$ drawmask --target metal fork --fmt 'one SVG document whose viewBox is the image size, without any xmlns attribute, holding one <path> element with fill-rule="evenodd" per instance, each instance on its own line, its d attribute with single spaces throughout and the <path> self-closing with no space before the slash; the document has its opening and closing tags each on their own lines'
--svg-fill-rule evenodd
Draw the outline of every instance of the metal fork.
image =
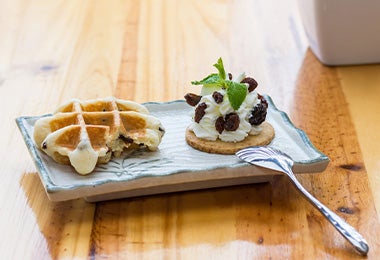
<svg viewBox="0 0 380 260">
<path fill-rule="evenodd" d="M 327 219 L 354 247 L 361 255 L 368 255 L 369 247 L 366 241 L 352 226 L 347 223 L 340 217 L 324 205 L 309 193 L 299 182 L 292 171 L 293 161 L 288 155 L 272 147 L 263 147 L 251 147 L 245 148 L 237 152 L 236 155 L 241 159 L 252 164 L 263 167 L 259 162 L 270 162 L 280 167 L 282 171 L 286 174 L 297 189 L 304 195 L 306 199 L 324 215 Z"/>
</svg>

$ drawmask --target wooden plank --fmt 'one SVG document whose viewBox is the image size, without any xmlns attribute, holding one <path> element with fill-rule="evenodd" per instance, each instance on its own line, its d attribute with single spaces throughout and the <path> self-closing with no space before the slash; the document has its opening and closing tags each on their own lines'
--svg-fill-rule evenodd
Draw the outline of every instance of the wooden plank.
<svg viewBox="0 0 380 260">
<path fill-rule="evenodd" d="M 380 184 L 380 163 L 378 154 L 380 154 L 380 146 L 374 144 L 380 142 L 380 126 L 379 115 L 375 111 L 379 111 L 380 104 L 379 100 L 380 92 L 380 65 L 361 66 L 348 66 L 338 68 L 338 74 L 341 79 L 342 88 L 346 98 L 357 133 L 358 139 L 360 144 L 369 178 L 370 186 L 374 195 L 375 204 L 379 216 L 380 202 L 380 190 L 377 188 Z"/>
<path fill-rule="evenodd" d="M 327 170 L 320 174 L 298 176 L 309 191 L 359 230 L 370 243 L 369 259 L 376 259 L 380 252 L 379 224 L 361 152 L 340 77 L 351 79 L 339 69 L 322 66 L 309 51 L 305 52 L 307 45 L 293 1 L 281 3 L 276 1 L 156 1 L 5 1 L 0 11 L 0 33 L 3 38 L 0 48 L 0 102 L 7 108 L 0 116 L 1 122 L 5 122 L 2 131 L 0 157 L 6 158 L 0 166 L 2 177 L 0 184 L 0 250 L 6 259 L 30 258 L 37 259 L 122 257 L 127 258 L 169 259 L 220 258 L 232 259 L 273 258 L 303 259 L 328 258 L 354 258 L 358 256 L 351 247 L 319 213 L 307 203 L 285 178 L 276 178 L 266 183 L 111 201 L 92 204 L 79 200 L 55 203 L 48 200 L 13 120 L 18 115 L 49 113 L 61 102 L 73 97 L 87 99 L 102 96 L 113 95 L 138 101 L 164 101 L 181 98 L 185 92 L 197 92 L 199 88 L 189 85 L 190 81 L 204 76 L 213 71 L 211 66 L 219 56 L 223 57 L 230 70 L 237 73 L 243 70 L 259 80 L 260 92 L 270 94 L 279 108 L 288 112 L 295 124 L 306 132 L 317 147 L 332 159 Z M 366 67 L 362 71 L 352 68 L 358 75 L 375 74 Z"/>
</svg>

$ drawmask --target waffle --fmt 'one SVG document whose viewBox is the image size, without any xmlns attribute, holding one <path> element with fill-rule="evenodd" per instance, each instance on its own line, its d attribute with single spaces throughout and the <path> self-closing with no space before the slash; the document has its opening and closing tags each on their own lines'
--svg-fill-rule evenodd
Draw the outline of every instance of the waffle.
<svg viewBox="0 0 380 260">
<path fill-rule="evenodd" d="M 148 110 L 144 106 L 134 102 L 122 100 L 114 98 L 105 98 L 86 101 L 72 100 L 58 108 L 52 116 L 43 117 L 36 121 L 34 128 L 34 139 L 39 148 L 51 157 L 57 162 L 63 164 L 71 164 L 79 174 L 84 175 L 91 173 L 97 164 L 106 163 L 110 160 L 112 156 L 120 156 L 123 151 L 127 151 L 144 148 L 152 151 L 156 150 L 165 132 L 163 127 L 158 119 L 150 115 Z"/>
</svg>

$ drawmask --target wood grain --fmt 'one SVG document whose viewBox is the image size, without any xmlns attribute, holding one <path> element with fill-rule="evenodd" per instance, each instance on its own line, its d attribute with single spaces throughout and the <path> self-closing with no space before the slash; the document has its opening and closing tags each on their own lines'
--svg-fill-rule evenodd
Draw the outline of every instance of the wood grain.
<svg viewBox="0 0 380 260">
<path fill-rule="evenodd" d="M 0 9 L 0 101 L 6 109 L 0 114 L 0 119 L 3 123 L 0 141 L 1 171 L 0 192 L 0 251 L 3 259 L 58 259 L 62 258 L 89 259 L 107 258 L 138 259 L 353 259 L 360 257 L 329 223 L 280 175 L 266 183 L 109 201 L 93 204 L 80 200 L 61 202 L 49 202 L 14 120 L 17 116 L 49 113 L 60 103 L 73 97 L 85 99 L 112 95 L 141 102 L 181 99 L 186 92 L 199 92 L 199 88 L 188 83 L 192 80 L 202 78 L 213 71 L 212 65 L 218 57 L 223 57 L 228 70 L 235 74 L 244 71 L 259 81 L 259 92 L 269 94 L 279 108 L 287 112 L 296 126 L 304 130 L 317 148 L 329 156 L 332 161 L 324 173 L 299 176 L 300 181 L 314 195 L 362 233 L 370 245 L 369 259 L 375 259 L 380 253 L 380 227 L 374 201 L 380 201 L 376 185 L 379 151 L 372 147 L 379 135 L 367 138 L 379 125 L 376 112 L 380 107 L 375 97 L 380 68 L 376 66 L 348 67 L 324 67 L 309 50 L 298 15 L 295 1 L 157 0 L 131 1 L 109 0 L 66 1 L 28 0 L 3 0 Z M 370 78 L 371 91 L 358 91 L 357 86 L 366 83 L 362 77 Z M 357 98 L 358 94 L 361 100 L 371 100 L 370 105 L 362 105 Z"/>
<path fill-rule="evenodd" d="M 369 176 L 370 186 L 373 192 L 377 211 L 378 213 L 380 209 L 380 191 L 378 188 L 380 184 L 380 175 L 378 174 L 380 171 L 380 146 L 375 144 L 380 141 L 380 124 L 377 123 L 379 116 L 375 111 L 378 111 L 380 91 L 380 65 L 372 65 L 370 66 L 352 66 L 342 67 L 338 69 L 338 74 L 341 79 L 342 84 L 342 88 L 347 100 L 360 144 L 364 159 L 365 166 Z"/>
</svg>

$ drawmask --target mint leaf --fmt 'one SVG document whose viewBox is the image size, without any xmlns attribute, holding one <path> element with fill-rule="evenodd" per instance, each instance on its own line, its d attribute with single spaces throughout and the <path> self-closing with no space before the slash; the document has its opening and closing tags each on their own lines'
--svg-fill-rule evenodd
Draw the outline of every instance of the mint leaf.
<svg viewBox="0 0 380 260">
<path fill-rule="evenodd" d="M 216 67 L 219 73 L 219 77 L 223 80 L 227 79 L 226 78 L 226 75 L 223 63 L 222 58 L 219 58 L 216 64 L 212 65 L 215 67 Z"/>
<path fill-rule="evenodd" d="M 224 82 L 226 78 L 226 74 L 224 68 L 223 62 L 221 58 L 219 58 L 216 64 L 212 65 L 215 67 L 216 67 L 219 73 L 214 73 L 209 75 L 203 79 L 199 81 L 192 81 L 191 84 L 196 85 L 211 86 L 215 87 L 218 86 L 221 88 L 226 85 L 224 83 Z"/>
<path fill-rule="evenodd" d="M 214 73 L 209 75 L 203 79 L 199 81 L 192 81 L 191 84 L 196 85 L 212 85 L 219 84 L 220 78 L 218 74 Z"/>
<path fill-rule="evenodd" d="M 227 94 L 229 101 L 231 105 L 234 110 L 238 110 L 241 105 L 245 99 L 247 95 L 247 86 L 244 84 L 235 82 L 228 80 L 224 81 L 227 85 Z"/>
<path fill-rule="evenodd" d="M 221 80 L 219 76 L 219 74 L 210 74 L 210 75 L 200 81 L 192 81 L 191 83 L 194 85 L 202 85 L 201 96 L 212 94 L 215 91 L 217 91 L 221 89 L 224 85 L 224 80 Z"/>
<path fill-rule="evenodd" d="M 211 94 L 215 91 L 222 89 L 226 89 L 228 98 L 231 105 L 234 110 L 238 110 L 241 105 L 245 99 L 247 94 L 247 85 L 226 79 L 226 74 L 223 63 L 222 58 L 219 58 L 216 64 L 212 65 L 218 70 L 218 74 L 216 73 L 211 74 L 199 81 L 192 81 L 191 84 L 196 85 L 203 85 L 201 92 L 202 96 Z"/>
</svg>

